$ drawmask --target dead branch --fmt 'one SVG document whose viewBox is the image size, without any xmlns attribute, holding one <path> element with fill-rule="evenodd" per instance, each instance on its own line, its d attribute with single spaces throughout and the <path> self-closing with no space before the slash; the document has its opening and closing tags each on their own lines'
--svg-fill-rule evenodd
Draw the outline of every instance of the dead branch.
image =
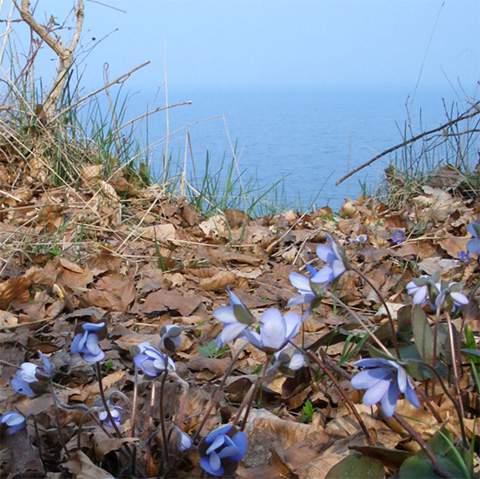
<svg viewBox="0 0 480 479">
<path fill-rule="evenodd" d="M 60 37 L 52 32 L 48 27 L 37 22 L 34 17 L 30 7 L 30 0 L 21 0 L 20 6 L 15 1 L 15 5 L 19 12 L 22 19 L 41 39 L 44 42 L 51 48 L 58 58 L 57 74 L 51 90 L 48 95 L 43 107 L 48 117 L 52 116 L 56 109 L 58 101 L 61 95 L 71 67 L 73 63 L 75 51 L 78 45 L 83 27 L 84 15 L 84 0 L 79 0 L 75 7 L 76 27 L 68 46 L 64 45 Z"/>
<path fill-rule="evenodd" d="M 416 142 L 423 138 L 445 130 L 458 123 L 476 116 L 480 114 L 480 102 L 477 102 L 470 108 L 460 116 L 445 123 L 438 127 L 421 133 L 385 150 L 364 163 L 348 172 L 348 173 L 335 182 L 337 186 L 355 174 L 378 160 L 395 151 L 403 147 Z"/>
</svg>

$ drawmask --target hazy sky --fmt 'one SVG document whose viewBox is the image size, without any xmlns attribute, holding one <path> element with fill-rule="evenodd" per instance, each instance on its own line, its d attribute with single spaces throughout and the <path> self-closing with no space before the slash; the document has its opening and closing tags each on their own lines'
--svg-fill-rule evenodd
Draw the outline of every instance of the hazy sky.
<svg viewBox="0 0 480 479">
<path fill-rule="evenodd" d="M 102 83 L 102 65 L 109 62 L 111 76 L 119 74 L 146 60 L 151 60 L 153 64 L 135 77 L 131 87 L 161 86 L 163 82 L 163 66 L 166 52 L 170 85 L 182 87 L 207 86 L 221 87 L 236 86 L 267 86 L 272 88 L 293 85 L 403 87 L 414 89 L 420 74 L 420 87 L 443 86 L 460 81 L 469 91 L 480 75 L 480 2 L 476 0 L 147 0 L 101 0 L 127 12 L 123 13 L 86 0 L 86 24 L 84 43 L 93 37 L 98 39 L 118 28 L 87 57 L 86 81 L 90 86 Z M 45 12 L 54 12 L 60 19 L 70 4 L 70 0 L 38 0 L 37 17 L 44 18 Z M 8 13 L 8 2 L 4 2 L 3 17 Z"/>
</svg>

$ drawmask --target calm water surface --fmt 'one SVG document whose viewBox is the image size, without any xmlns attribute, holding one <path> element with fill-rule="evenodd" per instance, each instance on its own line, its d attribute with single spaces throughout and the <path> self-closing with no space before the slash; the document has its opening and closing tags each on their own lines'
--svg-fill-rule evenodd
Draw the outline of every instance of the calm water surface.
<svg viewBox="0 0 480 479">
<path fill-rule="evenodd" d="M 360 182 L 365 181 L 371 185 L 376 184 L 389 160 L 381 161 L 336 188 L 335 181 L 348 171 L 388 147 L 401 141 L 401 132 L 407 116 L 406 110 L 407 90 L 368 89 L 346 90 L 303 88 L 279 89 L 245 89 L 219 90 L 211 89 L 170 91 L 170 104 L 185 99 L 192 100 L 192 105 L 171 110 L 169 116 L 169 136 L 168 150 L 179 163 L 186 161 L 189 174 L 200 176 L 204 170 L 207 149 L 213 166 L 218 168 L 224 158 L 231 158 L 233 144 L 237 143 L 237 161 L 246 181 L 247 177 L 256 177 L 260 184 L 267 185 L 285 177 L 283 196 L 288 205 L 294 207 L 307 207 L 317 197 L 316 205 L 328 204 L 337 208 L 346 197 L 353 197 L 361 192 Z M 408 109 L 416 127 L 420 129 L 420 117 L 424 127 L 432 127 L 445 121 L 443 98 L 449 103 L 456 99 L 450 91 L 424 90 L 418 92 Z M 165 136 L 166 126 L 165 115 L 151 117 L 148 127 L 149 137 L 151 143 Z M 152 158 L 157 174 L 161 174 L 161 159 Z M 186 134 L 188 130 L 192 145 L 185 156 Z M 136 105 L 145 109 L 145 102 L 137 101 Z M 163 99 L 158 99 L 157 104 L 161 104 Z"/>
</svg>

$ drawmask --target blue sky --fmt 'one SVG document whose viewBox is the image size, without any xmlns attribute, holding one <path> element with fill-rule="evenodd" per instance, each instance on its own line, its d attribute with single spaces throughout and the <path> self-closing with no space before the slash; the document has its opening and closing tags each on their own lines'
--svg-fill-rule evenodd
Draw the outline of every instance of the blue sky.
<svg viewBox="0 0 480 479">
<path fill-rule="evenodd" d="M 86 59 L 85 81 L 89 87 L 103 83 L 103 63 L 109 62 L 111 78 L 146 60 L 152 60 L 152 65 L 136 76 L 130 84 L 133 88 L 161 87 L 163 83 L 163 68 L 166 60 L 170 87 L 262 87 L 307 86 L 406 87 L 413 91 L 420 75 L 420 87 L 446 87 L 460 83 L 470 92 L 480 74 L 480 2 L 474 0 L 334 0 L 101 0 L 127 13 L 117 11 L 86 0 L 86 25 L 84 41 L 112 33 Z M 61 19 L 71 2 L 67 0 L 38 0 L 37 17 L 45 19 L 45 12 L 54 13 Z M 43 59 L 45 65 L 53 65 L 47 53 Z M 9 8 L 6 1 L 2 12 L 4 18 Z M 26 36 L 19 33 L 20 40 Z"/>
</svg>

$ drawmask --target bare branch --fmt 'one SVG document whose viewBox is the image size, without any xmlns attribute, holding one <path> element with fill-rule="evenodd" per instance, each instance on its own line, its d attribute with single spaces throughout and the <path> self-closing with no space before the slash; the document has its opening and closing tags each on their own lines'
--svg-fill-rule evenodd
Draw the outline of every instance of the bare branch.
<svg viewBox="0 0 480 479">
<path fill-rule="evenodd" d="M 44 109 L 48 116 L 52 116 L 56 109 L 57 103 L 62 93 L 67 77 L 68 72 L 73 64 L 75 51 L 80 40 L 84 19 L 84 0 L 78 0 L 75 10 L 76 26 L 69 45 L 65 46 L 60 37 L 54 34 L 44 25 L 37 22 L 32 13 L 30 6 L 30 0 L 21 0 L 20 6 L 15 1 L 15 5 L 18 10 L 23 21 L 51 48 L 58 58 L 57 75 L 52 88 L 48 95 L 44 105 Z"/>
<path fill-rule="evenodd" d="M 417 141 L 428 136 L 441 132 L 458 123 L 476 116 L 480 114 L 480 102 L 477 102 L 469 109 L 461 115 L 436 128 L 424 132 L 410 138 L 403 142 L 389 148 L 359 166 L 355 168 L 339 179 L 336 183 L 337 186 L 355 174 L 378 160 L 395 151 L 403 147 L 416 142 Z"/>
</svg>

